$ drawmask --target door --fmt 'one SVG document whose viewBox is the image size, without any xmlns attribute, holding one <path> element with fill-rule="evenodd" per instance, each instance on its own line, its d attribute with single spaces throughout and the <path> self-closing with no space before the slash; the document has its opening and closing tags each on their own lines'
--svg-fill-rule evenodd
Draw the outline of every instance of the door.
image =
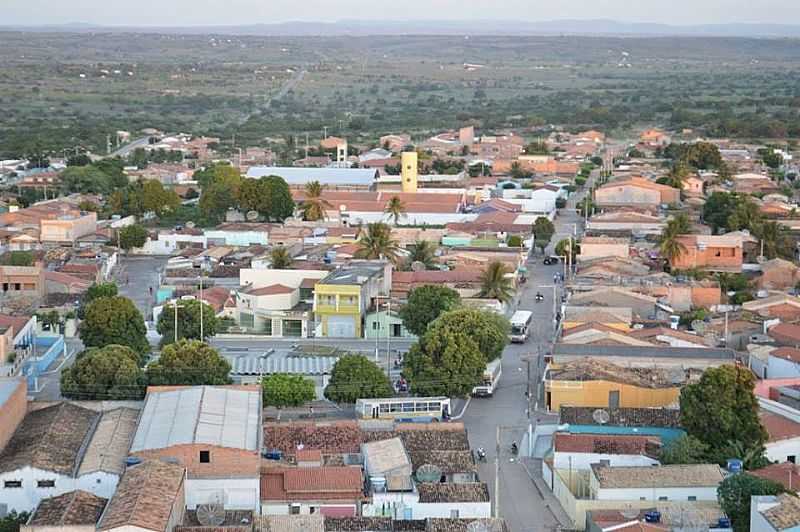
<svg viewBox="0 0 800 532">
<path fill-rule="evenodd" d="M 380 406 L 376 405 L 372 407 L 372 418 L 374 419 L 378 419 L 379 417 L 379 407 Z"/>
<path fill-rule="evenodd" d="M 328 318 L 328 337 L 337 338 L 354 338 L 356 334 L 355 318 L 352 316 L 332 316 Z"/>
<path fill-rule="evenodd" d="M 615 409 L 619 408 L 620 398 L 620 393 L 617 389 L 613 391 L 609 391 L 608 405 L 610 409 Z"/>
</svg>

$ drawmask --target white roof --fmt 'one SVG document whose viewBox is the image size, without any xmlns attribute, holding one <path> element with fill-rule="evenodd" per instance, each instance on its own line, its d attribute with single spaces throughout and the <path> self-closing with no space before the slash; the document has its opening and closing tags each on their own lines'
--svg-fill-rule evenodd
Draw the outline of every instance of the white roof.
<svg viewBox="0 0 800 532">
<path fill-rule="evenodd" d="M 148 392 L 144 409 L 131 448 L 131 452 L 164 448 L 184 444 L 203 444 L 257 451 L 260 420 L 260 394 L 256 391 L 206 386 L 199 386 L 167 391 Z"/>
<path fill-rule="evenodd" d="M 290 185 L 303 185 L 313 181 L 317 181 L 324 185 L 362 185 L 369 186 L 374 183 L 377 173 L 376 169 L 344 168 L 318 168 L 253 166 L 249 168 L 246 177 L 251 178 L 257 178 L 274 175 L 283 178 Z"/>
</svg>

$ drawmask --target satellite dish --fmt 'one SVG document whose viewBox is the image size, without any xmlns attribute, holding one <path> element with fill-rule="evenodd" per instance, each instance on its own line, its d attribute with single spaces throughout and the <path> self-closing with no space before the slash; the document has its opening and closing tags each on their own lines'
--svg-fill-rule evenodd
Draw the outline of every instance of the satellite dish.
<svg viewBox="0 0 800 532">
<path fill-rule="evenodd" d="M 426 268 L 425 264 L 420 261 L 413 261 L 411 264 L 411 270 L 415 272 L 421 271 L 425 271 L 427 269 Z"/>
<path fill-rule="evenodd" d="M 196 226 L 195 222 L 191 221 L 187 221 L 185 224 L 185 227 L 191 229 L 195 227 Z"/>
<path fill-rule="evenodd" d="M 441 478 L 442 472 L 440 468 L 434 465 L 430 464 L 424 464 L 418 468 L 416 472 L 416 477 L 419 482 L 438 482 Z"/>
<path fill-rule="evenodd" d="M 700 335 L 703 335 L 705 331 L 706 326 L 704 322 L 701 320 L 695 320 L 691 322 L 691 325 L 692 329 Z"/>
<path fill-rule="evenodd" d="M 219 527 L 225 520 L 226 513 L 224 508 L 223 495 L 219 493 L 213 497 L 213 502 L 198 505 L 196 509 L 196 516 L 200 525 L 207 527 Z"/>
<path fill-rule="evenodd" d="M 597 409 L 592 413 L 592 418 L 597 424 L 604 425 L 610 421 L 610 415 L 608 411 L 604 409 Z"/>
<path fill-rule="evenodd" d="M 245 216 L 248 221 L 255 221 L 259 218 L 259 214 L 256 210 L 252 210 L 247 212 Z"/>
</svg>

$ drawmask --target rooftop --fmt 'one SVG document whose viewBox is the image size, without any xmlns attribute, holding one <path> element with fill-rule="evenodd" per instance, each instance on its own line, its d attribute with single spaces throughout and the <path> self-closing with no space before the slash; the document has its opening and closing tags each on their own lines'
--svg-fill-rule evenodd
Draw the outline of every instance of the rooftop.
<svg viewBox="0 0 800 532">
<path fill-rule="evenodd" d="M 556 344 L 553 349 L 553 355 L 558 356 L 577 356 L 581 357 L 590 356 L 644 358 L 668 358 L 691 359 L 720 360 L 732 362 L 735 360 L 735 353 L 732 349 L 710 348 L 706 349 L 675 347 L 650 347 L 628 346 L 600 346 L 592 345 L 588 346 L 573 344 Z"/>
<path fill-rule="evenodd" d="M 141 417 L 131 448 L 131 452 L 165 448 L 185 444 L 207 444 L 258 452 L 260 422 L 260 392 L 226 387 L 196 386 L 169 390 L 149 390 Z"/>
<path fill-rule="evenodd" d="M 371 476 L 378 476 L 397 472 L 402 473 L 405 469 L 410 476 L 411 470 L 411 463 L 401 440 L 399 437 L 371 442 L 362 444 L 362 453 L 364 457 L 364 463 L 367 473 Z"/>
<path fill-rule="evenodd" d="M 487 485 L 484 483 L 422 483 L 417 486 L 419 494 L 419 501 L 422 503 L 438 503 L 469 502 L 473 503 L 482 502 L 489 502 L 489 493 Z"/>
<path fill-rule="evenodd" d="M 0 378 L 0 407 L 2 407 L 5 403 L 14 393 L 17 389 L 22 383 L 23 379 L 20 377 L 14 377 L 8 378 L 2 377 L 4 378 Z"/>
<path fill-rule="evenodd" d="M 553 444 L 555 452 L 580 453 L 643 455 L 650 455 L 660 447 L 660 439 L 653 437 L 604 434 L 574 434 L 562 432 L 556 432 Z"/>
<path fill-rule="evenodd" d="M 327 423 L 300 422 L 278 423 L 269 423 L 264 425 L 264 448 L 269 449 L 277 449 L 288 455 L 293 456 L 298 449 L 319 449 L 325 454 L 358 453 L 361 440 L 361 432 L 358 425 L 355 421 L 340 421 Z"/>
<path fill-rule="evenodd" d="M 574 360 L 561 364 L 554 365 L 547 373 L 547 379 L 551 381 L 606 381 L 633 385 L 642 388 L 674 388 L 686 383 L 689 379 L 688 371 L 681 368 L 675 369 L 666 369 L 655 367 L 626 367 L 607 362 L 600 358 L 586 357 L 581 359 Z M 604 347 L 594 345 L 593 347 Z"/>
<path fill-rule="evenodd" d="M 761 423 L 767 431 L 769 437 L 768 441 L 773 442 L 791 439 L 800 437 L 800 424 L 780 415 L 761 410 L 759 416 Z"/>
<path fill-rule="evenodd" d="M 357 466 L 323 466 L 319 467 L 269 468 L 261 473 L 261 500 L 290 500 L 295 501 L 301 499 L 307 500 L 336 499 L 359 497 L 363 495 L 363 479 L 361 468 Z"/>
<path fill-rule="evenodd" d="M 325 524 L 326 518 L 320 513 L 308 515 L 268 515 L 256 517 L 256 532 L 325 532 L 326 528 Z"/>
<path fill-rule="evenodd" d="M 787 462 L 782 462 L 768 465 L 760 469 L 748 471 L 749 474 L 781 484 L 790 492 L 795 492 L 800 491 L 800 471 L 795 463 Z"/>
<path fill-rule="evenodd" d="M 353 185 L 372 186 L 378 173 L 375 169 L 341 168 L 309 168 L 252 166 L 245 175 L 249 178 L 258 178 L 266 176 L 278 176 L 282 178 L 290 185 L 303 185 L 313 181 L 317 181 L 324 185 Z"/>
<path fill-rule="evenodd" d="M 173 506 L 182 489 L 185 471 L 183 467 L 158 460 L 152 460 L 127 468 L 98 526 L 98 530 L 107 530 L 125 526 L 142 528 L 154 531 L 162 531 L 167 529 Z"/>
<path fill-rule="evenodd" d="M 327 285 L 352 285 L 356 284 L 361 285 L 371 278 L 383 274 L 385 266 L 383 263 L 355 263 L 335 270 L 319 281 L 318 284 Z"/>
<path fill-rule="evenodd" d="M 96 471 L 103 471 L 120 475 L 125 470 L 125 461 L 136 427 L 140 411 L 129 408 L 119 408 L 114 410 L 103 412 L 84 454 L 78 473 L 80 475 L 86 474 Z"/>
<path fill-rule="evenodd" d="M 601 489 L 651 488 L 656 485 L 663 488 L 694 487 L 716 487 L 724 478 L 723 471 L 717 464 L 670 465 L 633 467 L 612 467 L 593 463 L 592 470 L 598 481 Z"/>
<path fill-rule="evenodd" d="M 800 523 L 800 499 L 796 496 L 788 494 L 781 494 L 776 497 L 777 505 L 765 511 L 761 512 L 765 519 L 772 525 L 775 530 L 784 530 L 797 527 Z"/>
<path fill-rule="evenodd" d="M 46 498 L 41 501 L 28 522 L 28 526 L 56 526 L 95 525 L 98 521 L 108 500 L 85 491 L 74 490 L 55 497 Z"/>
<path fill-rule="evenodd" d="M 477 467 L 470 451 L 463 450 L 445 451 L 421 450 L 408 453 L 412 464 L 412 468 L 414 472 L 422 465 L 430 464 L 435 466 L 444 474 L 469 473 L 477 473 Z"/>
<path fill-rule="evenodd" d="M 291 287 L 280 284 L 275 284 L 267 286 L 258 288 L 250 288 L 245 290 L 244 293 L 249 295 L 258 296 L 263 296 L 284 294 L 288 294 L 292 293 L 296 290 Z"/>
<path fill-rule="evenodd" d="M 12 471 L 26 467 L 32 467 L 65 475 L 73 476 L 78 465 L 85 444 L 91 435 L 99 415 L 95 412 L 69 403 L 61 403 L 33 411 L 28 413 L 0 455 L 0 473 Z"/>
</svg>

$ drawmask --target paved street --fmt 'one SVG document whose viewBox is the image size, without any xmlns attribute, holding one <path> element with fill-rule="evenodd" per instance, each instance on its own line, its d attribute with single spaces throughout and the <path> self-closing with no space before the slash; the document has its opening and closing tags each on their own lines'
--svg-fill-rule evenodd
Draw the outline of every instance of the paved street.
<svg viewBox="0 0 800 532">
<path fill-rule="evenodd" d="M 140 256 L 121 256 L 119 265 L 115 270 L 115 281 L 118 286 L 120 294 L 131 299 L 143 315 L 146 321 L 152 320 L 152 309 L 155 298 L 155 294 L 150 292 L 151 287 L 155 293 L 160 283 L 160 279 L 167 261 L 167 257 Z"/>
</svg>

